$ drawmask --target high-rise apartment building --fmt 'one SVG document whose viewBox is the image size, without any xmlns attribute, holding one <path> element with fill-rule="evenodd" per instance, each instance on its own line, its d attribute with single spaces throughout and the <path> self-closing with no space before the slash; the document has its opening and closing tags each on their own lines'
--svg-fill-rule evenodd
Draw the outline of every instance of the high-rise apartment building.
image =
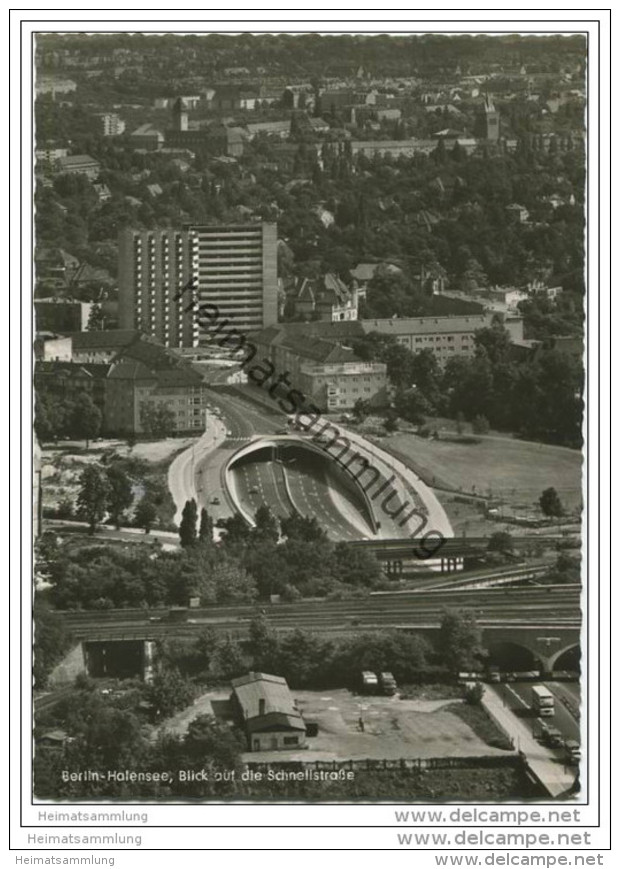
<svg viewBox="0 0 620 869">
<path fill-rule="evenodd" d="M 208 225 L 191 227 L 196 253 L 196 267 L 197 291 L 200 303 L 210 303 L 218 306 L 220 317 L 230 320 L 230 327 L 245 332 L 263 328 L 277 322 L 277 227 L 274 223 L 257 222 L 240 225 Z"/>
<path fill-rule="evenodd" d="M 242 333 L 263 328 L 277 322 L 277 230 L 275 224 L 257 222 L 247 224 L 190 226 L 180 230 L 161 229 L 149 231 L 126 229 L 121 232 L 119 246 L 119 326 L 124 329 L 141 329 L 168 347 L 189 348 L 207 344 L 209 321 L 199 317 L 201 303 L 217 306 L 219 319 L 228 321 L 227 329 L 235 328 Z"/>
<path fill-rule="evenodd" d="M 119 239 L 119 325 L 121 329 L 140 330 L 167 347 L 188 348 L 197 346 L 199 326 L 195 298 L 187 288 L 191 286 L 196 249 L 192 234 L 187 230 L 158 229 L 153 231 L 126 229 L 121 231 Z"/>
</svg>

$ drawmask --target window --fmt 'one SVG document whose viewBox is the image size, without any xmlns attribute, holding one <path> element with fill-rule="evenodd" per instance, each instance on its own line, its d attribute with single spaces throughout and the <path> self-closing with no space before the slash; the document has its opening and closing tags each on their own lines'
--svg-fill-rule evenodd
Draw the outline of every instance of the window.
<svg viewBox="0 0 620 869">
<path fill-rule="evenodd" d="M 297 745 L 298 743 L 298 738 L 297 736 L 293 736 L 291 737 L 284 737 L 284 745 Z"/>
</svg>

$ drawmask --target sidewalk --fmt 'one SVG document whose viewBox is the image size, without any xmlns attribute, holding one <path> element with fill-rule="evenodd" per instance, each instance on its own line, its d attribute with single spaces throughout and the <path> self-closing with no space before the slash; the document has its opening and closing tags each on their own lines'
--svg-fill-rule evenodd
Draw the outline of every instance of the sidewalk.
<svg viewBox="0 0 620 869">
<path fill-rule="evenodd" d="M 552 797 L 557 797 L 563 794 L 573 786 L 575 778 L 575 769 L 565 765 L 563 761 L 563 753 L 561 749 L 550 749 L 542 745 L 534 738 L 528 725 L 514 714 L 513 710 L 505 705 L 504 692 L 512 690 L 508 684 L 496 686 L 486 685 L 482 703 L 490 715 L 514 741 L 515 749 L 525 755 L 529 769 L 543 785 Z M 510 703 L 514 702 L 516 695 L 512 692 Z"/>
</svg>

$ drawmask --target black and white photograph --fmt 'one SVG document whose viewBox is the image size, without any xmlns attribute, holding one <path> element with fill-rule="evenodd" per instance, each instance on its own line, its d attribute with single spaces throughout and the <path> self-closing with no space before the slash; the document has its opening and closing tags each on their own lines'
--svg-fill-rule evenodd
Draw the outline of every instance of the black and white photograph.
<svg viewBox="0 0 620 869">
<path fill-rule="evenodd" d="M 557 27 L 452 27 L 386 32 L 257 29 L 222 32 L 145 21 L 141 30 L 84 23 L 41 27 L 31 34 L 31 128 L 22 142 L 22 174 L 30 179 L 31 281 L 21 283 L 31 314 L 24 326 L 26 401 L 31 401 L 32 485 L 32 576 L 23 575 L 32 643 L 24 662 L 32 742 L 21 747 L 32 774 L 22 798 L 52 821 L 66 804 L 95 818 L 99 809 L 123 805 L 123 819 L 139 824 L 144 806 L 394 805 L 404 825 L 411 806 L 539 807 L 549 846 L 586 847 L 570 827 L 596 796 L 599 768 L 590 690 L 599 681 L 598 583 L 588 557 L 598 544 L 588 496 L 598 424 L 588 386 L 600 363 L 589 351 L 598 329 L 599 286 L 591 281 L 591 130 L 590 109 L 598 94 L 589 33 Z"/>
</svg>

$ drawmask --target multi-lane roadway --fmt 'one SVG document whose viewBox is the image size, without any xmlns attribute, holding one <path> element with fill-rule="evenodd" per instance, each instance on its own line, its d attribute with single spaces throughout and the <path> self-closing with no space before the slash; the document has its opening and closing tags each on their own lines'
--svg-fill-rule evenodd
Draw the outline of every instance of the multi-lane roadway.
<svg viewBox="0 0 620 869">
<path fill-rule="evenodd" d="M 232 472 L 233 485 L 246 514 L 253 515 L 261 504 L 267 504 L 275 515 L 282 517 L 296 511 L 302 515 L 314 516 L 333 539 L 353 541 L 373 534 L 362 514 L 358 515 L 348 493 L 328 476 L 317 460 L 316 465 L 286 461 L 281 466 L 279 457 L 260 454 L 255 459 L 239 461 Z M 196 488 L 200 506 L 205 506 L 216 520 L 231 515 L 232 505 L 229 503 L 222 478 L 222 466 L 242 445 L 262 436 L 285 432 L 287 417 L 270 415 L 236 397 L 218 391 L 211 399 L 227 428 L 226 438 L 219 448 L 195 464 L 195 472 L 198 480 Z"/>
</svg>

